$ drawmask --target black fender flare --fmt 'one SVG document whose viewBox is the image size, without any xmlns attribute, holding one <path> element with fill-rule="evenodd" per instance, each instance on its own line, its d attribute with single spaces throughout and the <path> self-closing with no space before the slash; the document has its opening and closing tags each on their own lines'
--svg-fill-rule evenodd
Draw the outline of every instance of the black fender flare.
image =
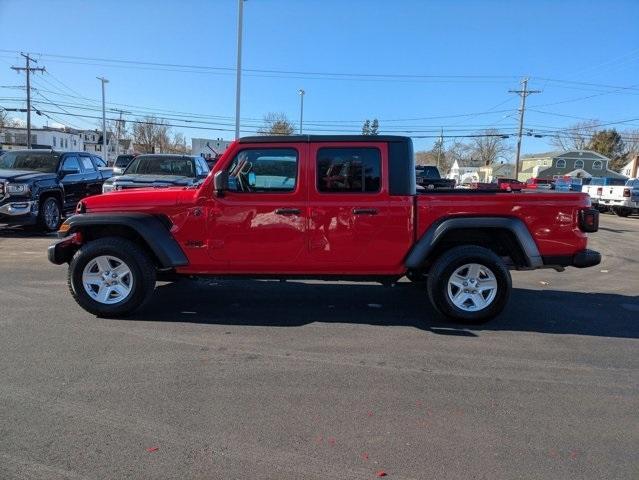
<svg viewBox="0 0 639 480">
<path fill-rule="evenodd" d="M 430 227 L 416 243 L 407 256 L 405 262 L 407 269 L 412 270 L 419 269 L 440 240 L 448 232 L 452 230 L 464 229 L 487 228 L 504 229 L 510 231 L 518 242 L 526 262 L 526 267 L 532 269 L 543 267 L 543 260 L 530 232 L 522 220 L 510 217 L 456 217 L 441 220 Z"/>
<path fill-rule="evenodd" d="M 123 226 L 132 229 L 144 240 L 159 261 L 161 268 L 172 268 L 187 265 L 189 261 L 178 243 L 171 234 L 166 220 L 164 221 L 157 216 L 149 214 L 132 212 L 130 213 L 122 212 L 120 213 L 90 213 L 73 215 L 64 222 L 69 228 L 59 235 L 63 238 L 88 227 L 103 226 Z"/>
</svg>

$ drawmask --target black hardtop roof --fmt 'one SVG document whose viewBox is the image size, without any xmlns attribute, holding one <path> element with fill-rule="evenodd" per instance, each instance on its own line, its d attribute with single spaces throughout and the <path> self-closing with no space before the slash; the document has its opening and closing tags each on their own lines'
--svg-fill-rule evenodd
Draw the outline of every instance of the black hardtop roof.
<svg viewBox="0 0 639 480">
<path fill-rule="evenodd" d="M 292 135 L 288 136 L 270 135 L 258 136 L 241 137 L 239 140 L 240 143 L 300 143 L 323 142 L 411 142 L 411 137 L 390 135 Z"/>
</svg>

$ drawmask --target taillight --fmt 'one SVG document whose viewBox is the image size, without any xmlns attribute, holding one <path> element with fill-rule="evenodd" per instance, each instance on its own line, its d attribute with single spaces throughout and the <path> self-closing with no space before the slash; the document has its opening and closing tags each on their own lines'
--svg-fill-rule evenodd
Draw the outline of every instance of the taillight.
<svg viewBox="0 0 639 480">
<path fill-rule="evenodd" d="M 587 232 L 594 232 L 598 231 L 599 221 L 599 212 L 594 209 L 584 209 L 579 211 L 579 227 L 582 231 Z"/>
<path fill-rule="evenodd" d="M 623 197 L 631 197 L 631 190 L 629 188 L 625 188 L 623 192 Z"/>
<path fill-rule="evenodd" d="M 602 187 L 598 187 L 597 190 L 597 196 L 602 196 L 603 194 L 603 189 Z"/>
</svg>

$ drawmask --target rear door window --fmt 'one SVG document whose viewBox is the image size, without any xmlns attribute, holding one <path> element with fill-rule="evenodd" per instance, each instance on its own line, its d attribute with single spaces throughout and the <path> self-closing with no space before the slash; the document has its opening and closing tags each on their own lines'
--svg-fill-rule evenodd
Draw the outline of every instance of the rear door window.
<svg viewBox="0 0 639 480">
<path fill-rule="evenodd" d="M 80 156 L 84 172 L 95 172 L 96 170 L 89 156 Z"/>
<path fill-rule="evenodd" d="M 324 193 L 368 193 L 379 192 L 381 188 L 381 155 L 379 149 L 367 147 L 337 148 L 330 147 L 318 149 L 316 162 L 317 168 L 317 191 Z"/>
</svg>

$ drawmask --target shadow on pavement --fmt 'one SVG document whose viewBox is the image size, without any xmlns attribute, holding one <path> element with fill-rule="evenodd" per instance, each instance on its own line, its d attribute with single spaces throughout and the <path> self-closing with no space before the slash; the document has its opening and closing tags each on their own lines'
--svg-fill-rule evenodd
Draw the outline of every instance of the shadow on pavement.
<svg viewBox="0 0 639 480">
<path fill-rule="evenodd" d="M 462 325 L 450 323 L 433 311 L 423 287 L 403 282 L 392 288 L 368 284 L 314 283 L 244 280 L 183 280 L 179 282 L 159 285 L 152 299 L 145 308 L 126 319 L 135 320 L 253 326 L 294 327 L 319 322 L 362 324 L 384 326 L 408 326 L 438 334 L 475 337 L 480 331 L 517 331 L 627 338 L 639 338 L 639 297 L 598 293 L 582 293 L 547 290 L 514 289 L 508 306 L 502 315 L 484 325 Z"/>
<path fill-rule="evenodd" d="M 47 233 L 40 231 L 33 227 L 16 227 L 4 226 L 0 225 L 0 238 L 46 238 L 57 239 L 57 233 L 53 232 Z"/>
</svg>

